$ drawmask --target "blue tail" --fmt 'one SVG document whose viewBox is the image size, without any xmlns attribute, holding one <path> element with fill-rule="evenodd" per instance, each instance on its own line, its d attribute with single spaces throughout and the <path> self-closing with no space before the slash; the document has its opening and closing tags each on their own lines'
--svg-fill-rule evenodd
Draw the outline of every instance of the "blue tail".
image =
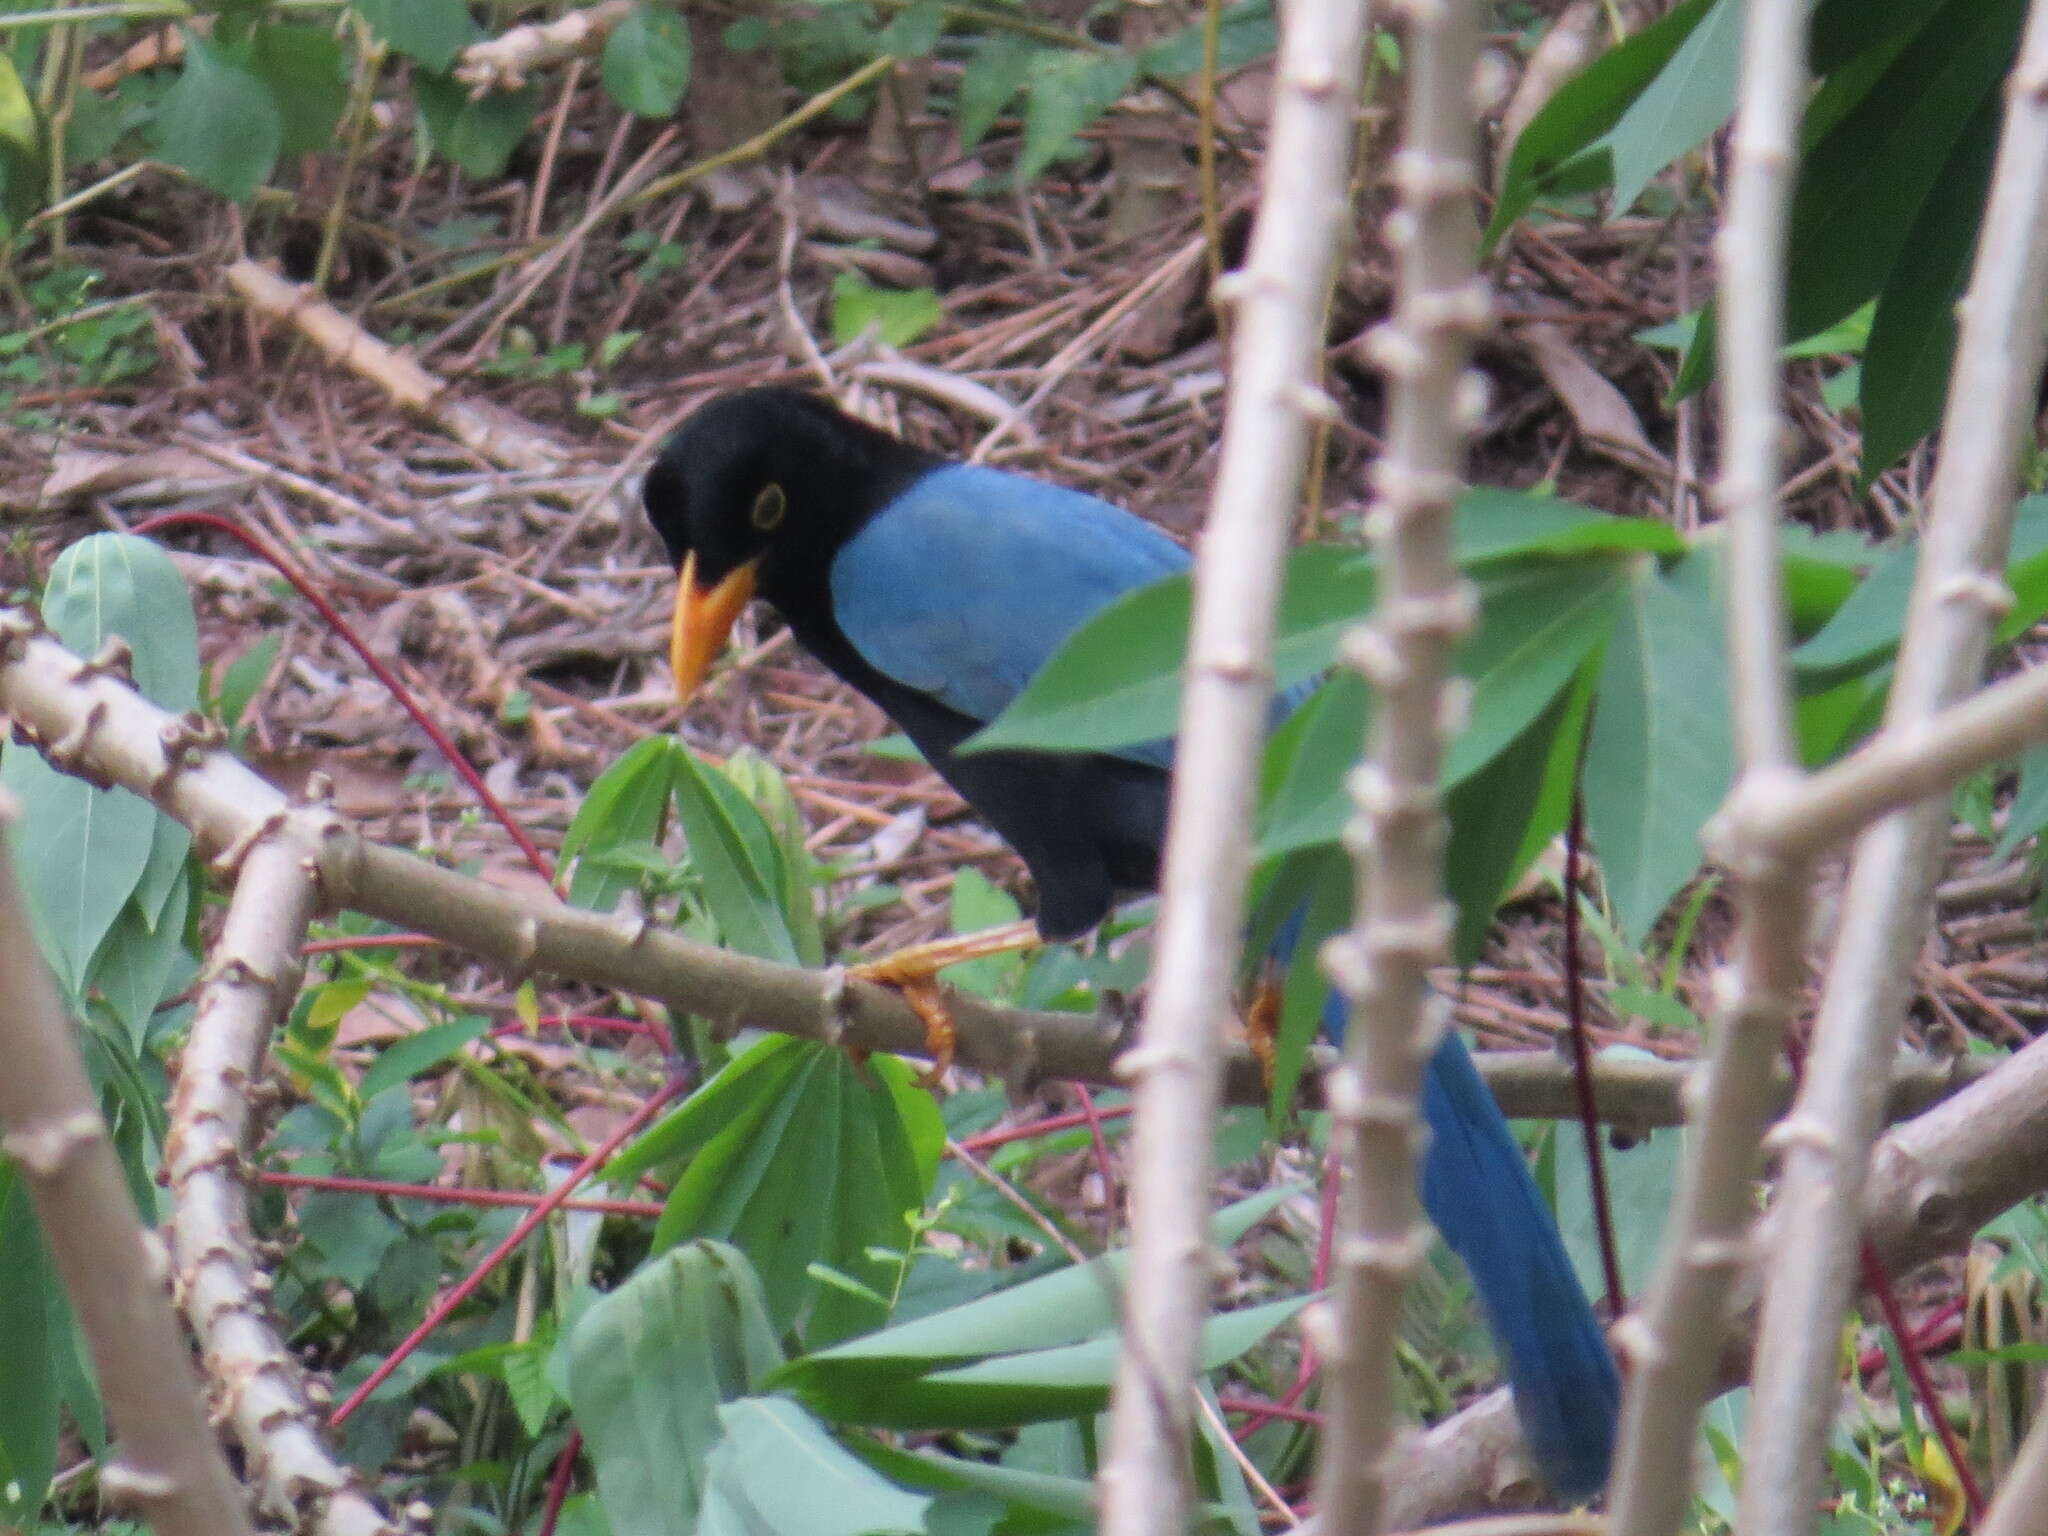
<svg viewBox="0 0 2048 1536">
<path fill-rule="evenodd" d="M 1616 1367 L 1565 1250 L 1562 1238 L 1521 1151 L 1460 1037 L 1449 1033 L 1431 1060 L 1425 1083 L 1424 1108 L 1430 1136 L 1420 1176 L 1421 1198 L 1431 1220 L 1466 1267 L 1505 1362 L 1518 1417 L 1539 1470 L 1555 1494 L 1571 1499 L 1593 1495 L 1605 1484 L 1617 1427 L 1620 1384 Z M 1342 1000 L 1333 994 L 1323 1013 L 1324 1032 L 1341 1041 L 1346 1020 Z"/>
</svg>

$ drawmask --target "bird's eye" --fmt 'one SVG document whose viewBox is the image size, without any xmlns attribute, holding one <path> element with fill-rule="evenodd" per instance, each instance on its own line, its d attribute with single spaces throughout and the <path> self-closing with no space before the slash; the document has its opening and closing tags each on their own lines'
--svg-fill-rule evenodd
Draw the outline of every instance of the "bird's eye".
<svg viewBox="0 0 2048 1536">
<path fill-rule="evenodd" d="M 763 531 L 771 531 L 779 525 L 785 515 L 787 504 L 786 494 L 779 484 L 769 483 L 757 495 L 750 510 L 750 520 L 755 527 Z"/>
</svg>

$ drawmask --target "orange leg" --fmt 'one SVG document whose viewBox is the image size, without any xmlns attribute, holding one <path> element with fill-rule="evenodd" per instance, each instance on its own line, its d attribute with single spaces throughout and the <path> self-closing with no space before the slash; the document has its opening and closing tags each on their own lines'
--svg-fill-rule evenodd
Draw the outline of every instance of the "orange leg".
<svg viewBox="0 0 2048 1536">
<path fill-rule="evenodd" d="M 938 972 L 953 965 L 1028 948 L 1041 942 L 1034 923 L 1021 921 L 974 933 L 950 937 L 908 947 L 889 955 L 849 967 L 849 974 L 897 990 L 925 1025 L 927 1051 L 933 1063 L 920 1077 L 920 1084 L 930 1088 L 942 1078 L 952 1062 L 957 1044 L 957 1028 L 937 980 Z"/>
<path fill-rule="evenodd" d="M 1278 1038 L 1284 1003 L 1284 984 L 1276 967 L 1267 965 L 1255 981 L 1244 1016 L 1244 1026 L 1248 1047 L 1260 1066 L 1264 1085 L 1270 1095 L 1276 1072 Z"/>
</svg>

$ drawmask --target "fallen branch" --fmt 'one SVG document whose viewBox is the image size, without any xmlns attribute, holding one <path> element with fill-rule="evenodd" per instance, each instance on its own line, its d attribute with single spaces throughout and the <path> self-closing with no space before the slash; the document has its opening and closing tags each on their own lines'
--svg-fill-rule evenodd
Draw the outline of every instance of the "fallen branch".
<svg viewBox="0 0 2048 1536">
<path fill-rule="evenodd" d="M 379 340 L 308 287 L 290 282 L 254 261 L 243 258 L 227 267 L 224 274 L 230 286 L 255 310 L 295 326 L 329 358 L 381 387 L 397 405 L 422 417 L 486 461 L 512 470 L 546 470 L 558 466 L 558 456 L 536 427 L 483 405 L 448 397 L 448 385 L 402 351 Z"/>
</svg>

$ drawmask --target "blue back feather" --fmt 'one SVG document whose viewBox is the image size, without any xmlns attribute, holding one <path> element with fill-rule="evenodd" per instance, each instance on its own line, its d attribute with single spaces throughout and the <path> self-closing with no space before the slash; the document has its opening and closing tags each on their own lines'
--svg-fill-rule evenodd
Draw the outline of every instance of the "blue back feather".
<svg viewBox="0 0 2048 1536">
<path fill-rule="evenodd" d="M 831 583 L 834 618 L 863 658 L 893 680 L 927 693 L 962 715 L 986 723 L 1002 712 L 1075 629 L 1125 593 L 1188 569 L 1188 553 L 1156 528 L 1091 495 L 981 466 L 948 464 L 923 476 L 874 517 L 834 558 Z M 1171 743 L 1153 742 L 1117 749 L 1116 755 L 1162 767 L 1171 766 Z"/>
</svg>

